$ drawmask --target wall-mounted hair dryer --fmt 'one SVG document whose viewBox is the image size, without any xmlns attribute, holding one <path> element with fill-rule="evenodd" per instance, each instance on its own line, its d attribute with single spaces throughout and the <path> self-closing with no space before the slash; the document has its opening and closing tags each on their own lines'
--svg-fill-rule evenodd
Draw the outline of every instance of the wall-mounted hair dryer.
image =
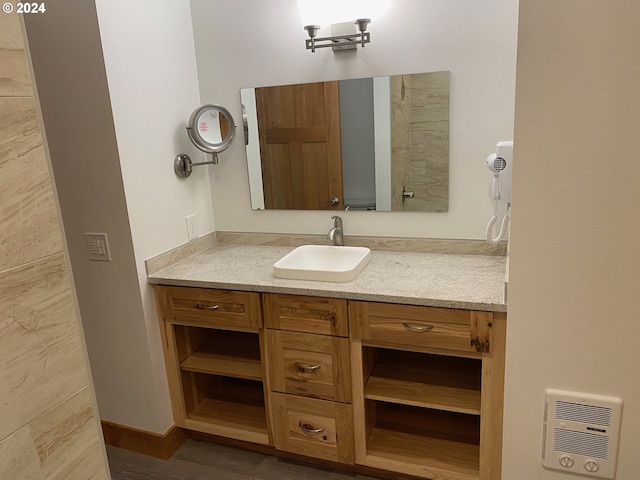
<svg viewBox="0 0 640 480">
<path fill-rule="evenodd" d="M 492 197 L 494 200 L 494 216 L 491 218 L 487 227 L 486 236 L 488 242 L 493 245 L 497 245 L 504 237 L 509 227 L 510 217 L 512 182 L 513 152 L 513 141 L 499 141 L 496 146 L 496 152 L 490 155 L 486 160 L 487 167 L 493 172 L 492 193 Z M 507 209 L 501 223 L 500 230 L 495 238 L 493 235 L 494 231 L 494 227 L 498 220 L 498 202 L 500 201 L 507 204 Z"/>
</svg>

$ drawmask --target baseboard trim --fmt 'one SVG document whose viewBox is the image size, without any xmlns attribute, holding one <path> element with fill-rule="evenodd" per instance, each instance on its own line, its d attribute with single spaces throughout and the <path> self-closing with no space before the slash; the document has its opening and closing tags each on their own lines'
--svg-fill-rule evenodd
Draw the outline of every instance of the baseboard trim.
<svg viewBox="0 0 640 480">
<path fill-rule="evenodd" d="M 164 434 L 159 434 L 105 421 L 101 421 L 102 428 L 105 444 L 117 447 L 162 459 L 168 459 L 181 447 L 188 438 L 184 431 L 174 425 Z"/>
</svg>

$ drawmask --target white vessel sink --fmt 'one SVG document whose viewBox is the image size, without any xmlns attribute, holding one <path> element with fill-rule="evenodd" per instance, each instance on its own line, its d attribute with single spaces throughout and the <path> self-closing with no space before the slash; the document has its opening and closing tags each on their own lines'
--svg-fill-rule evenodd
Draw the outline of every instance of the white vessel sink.
<svg viewBox="0 0 640 480">
<path fill-rule="evenodd" d="M 365 247 L 332 246 L 312 245 L 304 245 L 297 248 L 279 260 L 274 265 L 274 275 L 280 278 L 336 282 L 347 282 L 355 279 L 370 260 L 370 249 Z"/>
</svg>

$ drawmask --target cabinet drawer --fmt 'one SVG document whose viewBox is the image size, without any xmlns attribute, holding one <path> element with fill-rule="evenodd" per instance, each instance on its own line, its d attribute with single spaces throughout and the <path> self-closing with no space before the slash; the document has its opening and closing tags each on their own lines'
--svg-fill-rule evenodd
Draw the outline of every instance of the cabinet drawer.
<svg viewBox="0 0 640 480">
<path fill-rule="evenodd" d="M 493 314 L 489 312 L 482 312 L 454 309 L 369 302 L 350 302 L 350 312 L 352 335 L 359 339 L 403 346 L 426 347 L 460 351 L 490 353 L 492 349 L 492 328 Z"/>
<path fill-rule="evenodd" d="M 273 411 L 274 440 L 276 448 L 286 451 L 327 460 L 350 464 L 354 464 L 354 443 L 352 421 L 352 409 L 351 405 L 315 399 L 272 393 L 270 397 Z"/>
<path fill-rule="evenodd" d="M 268 366 L 270 377 L 271 390 L 280 392 L 351 403 L 351 385 L 349 340 L 346 338 L 276 330 L 266 330 L 267 347 L 269 362 Z"/>
<path fill-rule="evenodd" d="M 349 335 L 347 315 L 347 300 L 318 297 L 278 294 L 264 294 L 265 323 L 268 328 L 347 337 Z"/>
<path fill-rule="evenodd" d="M 253 331 L 257 331 L 261 326 L 261 315 L 259 293 L 199 288 L 177 287 L 157 287 L 156 293 L 160 302 L 164 302 L 160 309 L 166 315 L 164 320 L 174 324 Z"/>
</svg>

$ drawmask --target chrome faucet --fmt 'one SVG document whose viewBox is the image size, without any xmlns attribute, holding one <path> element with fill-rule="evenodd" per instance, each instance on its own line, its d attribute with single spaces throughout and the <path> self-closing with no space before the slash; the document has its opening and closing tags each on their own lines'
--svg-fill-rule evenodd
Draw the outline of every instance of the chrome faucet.
<svg viewBox="0 0 640 480">
<path fill-rule="evenodd" d="M 333 216 L 331 217 L 334 221 L 334 226 L 329 230 L 328 235 L 328 239 L 336 246 L 344 246 L 343 229 L 343 225 L 342 220 L 340 216 Z"/>
</svg>

